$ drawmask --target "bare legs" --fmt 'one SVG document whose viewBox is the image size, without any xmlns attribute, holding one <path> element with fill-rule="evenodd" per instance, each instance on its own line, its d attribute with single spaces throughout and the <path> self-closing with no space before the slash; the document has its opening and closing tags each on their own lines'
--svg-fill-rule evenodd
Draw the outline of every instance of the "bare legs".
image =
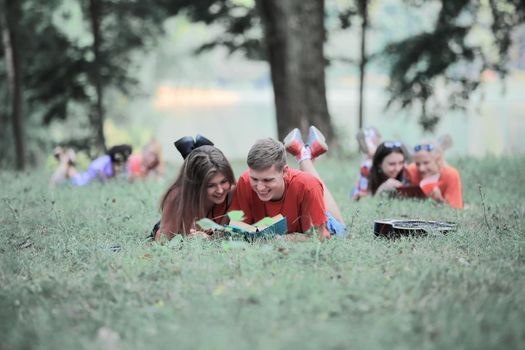
<svg viewBox="0 0 525 350">
<path fill-rule="evenodd" d="M 310 126 L 308 133 L 308 139 L 306 145 L 303 140 L 299 129 L 295 128 L 287 135 L 283 141 L 284 146 L 289 153 L 296 157 L 299 163 L 300 170 L 314 176 L 323 183 L 324 191 L 324 202 L 326 210 L 338 221 L 342 224 L 344 223 L 341 213 L 333 196 L 322 180 L 313 163 L 312 159 L 326 152 L 328 149 L 324 135 L 314 126 Z"/>
<path fill-rule="evenodd" d="M 341 223 L 344 223 L 340 210 L 333 196 L 324 183 L 321 178 L 315 167 L 314 162 L 310 159 L 304 159 L 299 162 L 299 167 L 301 171 L 308 173 L 314 176 L 320 180 L 323 184 L 324 188 L 324 203 L 327 211 L 331 213 L 334 217 L 337 220 Z"/>
<path fill-rule="evenodd" d="M 59 162 L 59 164 L 57 168 L 52 175 L 49 182 L 49 187 L 54 187 L 56 184 L 68 179 L 77 174 L 77 172 L 73 164 L 74 160 L 74 153 L 71 151 L 65 152 L 61 149 L 57 149 L 55 152 L 55 156 Z"/>
</svg>

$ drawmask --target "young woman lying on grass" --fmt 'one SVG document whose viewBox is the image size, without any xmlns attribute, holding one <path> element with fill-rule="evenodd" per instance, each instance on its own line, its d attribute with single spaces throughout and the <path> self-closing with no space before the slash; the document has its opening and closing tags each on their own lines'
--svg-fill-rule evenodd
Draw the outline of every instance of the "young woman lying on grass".
<svg viewBox="0 0 525 350">
<path fill-rule="evenodd" d="M 154 174 L 157 179 L 163 175 L 164 171 L 164 165 L 162 160 L 160 144 L 155 140 L 150 140 L 142 149 L 142 153 L 134 153 L 130 155 L 127 164 L 128 181 L 141 180 L 147 178 L 150 174 Z"/>
<path fill-rule="evenodd" d="M 443 147 L 437 143 L 431 142 L 425 142 L 415 146 L 414 151 L 414 162 L 408 166 L 406 172 L 409 182 L 413 185 L 420 185 L 424 193 L 435 201 L 445 203 L 454 208 L 463 208 L 463 204 L 460 177 L 458 171 L 444 162 L 443 155 Z"/>
<path fill-rule="evenodd" d="M 218 149 L 208 144 L 194 148 L 192 143 L 193 139 L 185 144 L 182 138 L 176 145 L 185 160 L 175 181 L 169 188 L 162 198 L 161 203 L 161 217 L 160 228 L 155 235 L 156 240 L 163 234 L 170 240 L 176 234 L 192 234 L 196 232 L 195 221 L 204 218 L 208 218 L 220 224 L 227 223 L 227 212 L 230 202 L 230 194 L 236 181 L 230 164 L 222 152 Z M 189 153 L 185 154 L 188 149 Z"/>
<path fill-rule="evenodd" d="M 84 186 L 95 180 L 104 182 L 116 176 L 117 173 L 122 170 L 128 158 L 132 151 L 132 146 L 125 144 L 111 147 L 106 154 L 97 158 L 92 161 L 84 172 L 78 172 L 75 166 L 75 152 L 70 149 L 66 151 L 59 147 L 55 149 L 54 154 L 55 158 L 59 161 L 59 165 L 53 174 L 49 182 L 49 186 L 53 187 L 60 183 L 67 181 L 73 186 Z"/>
<path fill-rule="evenodd" d="M 372 195 L 376 195 L 386 191 L 391 191 L 406 184 L 407 182 L 404 176 L 405 164 L 407 157 L 404 145 L 400 142 L 396 141 L 387 141 L 381 143 L 377 148 L 374 154 L 371 167 L 368 176 L 368 190 Z"/>
</svg>

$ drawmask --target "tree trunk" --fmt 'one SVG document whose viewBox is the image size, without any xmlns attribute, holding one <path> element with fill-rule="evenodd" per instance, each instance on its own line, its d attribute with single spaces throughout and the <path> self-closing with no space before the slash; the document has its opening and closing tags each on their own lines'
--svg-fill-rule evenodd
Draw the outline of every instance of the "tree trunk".
<svg viewBox="0 0 525 350">
<path fill-rule="evenodd" d="M 25 147 L 22 116 L 22 103 L 21 70 L 19 58 L 18 24 L 20 19 L 21 13 L 19 2 L 18 0 L 4 0 L 5 7 L 3 13 L 0 17 L 0 21 L 2 32 L 2 39 L 4 50 L 6 71 L 8 82 L 8 89 L 11 107 L 11 115 L 12 127 L 15 144 L 16 169 L 23 170 L 26 164 L 25 153 Z"/>
<path fill-rule="evenodd" d="M 257 9 L 261 17 L 264 29 L 267 58 L 270 65 L 276 109 L 278 136 L 281 141 L 292 128 L 299 127 L 304 133 L 309 125 L 316 125 L 330 141 L 334 135 L 326 100 L 324 44 L 325 39 L 324 16 L 324 0 L 256 0 Z"/>
<path fill-rule="evenodd" d="M 358 125 L 359 129 L 363 129 L 363 121 L 364 117 L 363 115 L 364 93 L 364 84 L 365 80 L 367 59 L 366 48 L 366 34 L 368 27 L 368 0 L 359 0 L 358 2 L 359 12 L 362 20 L 361 25 L 361 46 L 360 51 L 361 57 L 359 67 L 360 74 L 359 79 L 359 100 Z"/>
<path fill-rule="evenodd" d="M 104 132 L 104 108 L 103 101 L 104 87 L 101 74 L 102 57 L 101 56 L 101 30 L 100 26 L 101 12 L 101 4 L 100 0 L 89 0 L 88 7 L 90 22 L 93 38 L 93 47 L 94 61 L 92 81 L 95 88 L 95 104 L 91 113 L 91 123 L 94 129 L 97 148 L 103 152 L 107 151 Z"/>
</svg>

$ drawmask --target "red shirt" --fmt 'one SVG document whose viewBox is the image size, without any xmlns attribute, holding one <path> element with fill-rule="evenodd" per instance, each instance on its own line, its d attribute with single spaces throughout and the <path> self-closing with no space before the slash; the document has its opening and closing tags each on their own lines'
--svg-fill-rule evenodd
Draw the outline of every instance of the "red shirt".
<svg viewBox="0 0 525 350">
<path fill-rule="evenodd" d="M 207 218 L 219 224 L 222 224 L 228 221 L 226 219 L 227 217 L 227 213 L 229 210 L 228 205 L 229 207 L 229 203 L 231 196 L 231 194 L 229 194 L 225 201 L 219 204 L 214 204 L 213 206 L 207 214 Z"/>
<path fill-rule="evenodd" d="M 287 219 L 288 233 L 303 233 L 308 230 L 311 226 L 317 227 L 326 223 L 326 217 L 324 201 L 324 192 L 322 183 L 313 175 L 294 169 L 289 168 L 284 178 L 285 186 L 284 196 L 280 200 L 272 201 L 261 201 L 258 196 L 251 188 L 250 183 L 249 171 L 247 170 L 241 175 L 235 188 L 231 205 L 229 210 L 242 210 L 245 216 L 244 222 L 252 224 L 267 216 L 272 217 L 281 213 Z"/>
<path fill-rule="evenodd" d="M 139 178 L 144 177 L 145 174 L 142 167 L 142 163 L 143 159 L 142 154 L 136 154 L 136 153 L 130 155 L 127 162 L 127 166 L 128 176 L 133 177 L 137 177 Z"/>
<path fill-rule="evenodd" d="M 463 208 L 461 185 L 460 177 L 458 171 L 454 168 L 450 166 L 443 166 L 440 170 L 440 176 L 438 182 L 438 186 L 445 201 L 449 205 L 454 208 Z M 406 169 L 406 175 L 409 182 L 413 185 L 419 185 L 422 179 L 417 170 L 416 163 L 411 163 Z"/>
</svg>

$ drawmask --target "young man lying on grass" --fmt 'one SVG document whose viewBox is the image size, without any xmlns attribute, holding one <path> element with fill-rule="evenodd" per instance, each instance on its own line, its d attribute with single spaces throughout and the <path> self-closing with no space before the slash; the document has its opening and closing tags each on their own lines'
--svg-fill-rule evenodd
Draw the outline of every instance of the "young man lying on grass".
<svg viewBox="0 0 525 350">
<path fill-rule="evenodd" d="M 281 142 L 268 138 L 257 141 L 251 148 L 248 154 L 247 161 L 248 168 L 240 177 L 234 192 L 230 210 L 243 210 L 245 223 L 252 224 L 265 217 L 272 217 L 280 214 L 287 218 L 288 233 L 304 233 L 313 228 L 321 238 L 328 238 L 332 235 L 344 236 L 345 227 L 338 207 L 329 191 L 325 189 L 315 169 L 312 160 L 316 157 L 326 152 L 327 148 L 323 135 L 314 127 L 310 127 L 308 143 L 304 144 L 298 129 L 294 129 L 285 139 L 286 148 Z M 300 170 L 289 168 L 286 162 L 286 150 L 295 155 L 299 162 Z M 306 235 L 299 235 L 292 239 L 306 239 Z"/>
</svg>

